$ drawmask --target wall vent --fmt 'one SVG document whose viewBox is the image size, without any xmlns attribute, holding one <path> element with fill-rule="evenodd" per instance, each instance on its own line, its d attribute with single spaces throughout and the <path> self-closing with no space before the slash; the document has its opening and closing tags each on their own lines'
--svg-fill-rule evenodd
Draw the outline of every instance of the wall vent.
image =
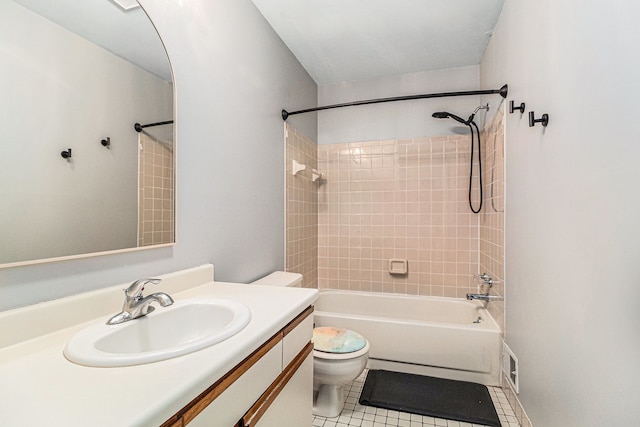
<svg viewBox="0 0 640 427">
<path fill-rule="evenodd" d="M 519 377 L 518 360 L 512 351 L 504 341 L 503 343 L 503 370 L 515 392 L 519 395 Z"/>
</svg>

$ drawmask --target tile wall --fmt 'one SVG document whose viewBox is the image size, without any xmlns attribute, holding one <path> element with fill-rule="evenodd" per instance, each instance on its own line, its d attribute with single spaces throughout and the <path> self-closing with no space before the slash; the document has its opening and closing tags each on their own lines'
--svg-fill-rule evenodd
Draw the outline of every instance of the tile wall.
<svg viewBox="0 0 640 427">
<path fill-rule="evenodd" d="M 480 245 L 480 272 L 485 272 L 495 279 L 496 283 L 490 291 L 492 295 L 504 296 L 504 179 L 504 109 L 500 108 L 490 126 L 486 127 L 482 135 L 483 179 L 484 205 L 480 217 L 479 241 Z M 504 332 L 504 301 L 493 301 L 488 304 L 489 311 Z"/>
<path fill-rule="evenodd" d="M 143 246 L 174 242 L 174 172 L 173 147 L 170 142 L 158 140 L 147 134 L 140 132 L 139 137 L 140 148 L 139 161 L 139 212 L 138 245 Z"/>
<path fill-rule="evenodd" d="M 317 169 L 317 143 L 287 124 L 285 124 L 286 162 L 286 270 L 303 274 L 303 287 L 317 288 L 318 244 L 318 189 L 321 183 L 312 181 L 312 169 Z M 306 169 L 292 176 L 292 164 L 293 160 L 306 165 Z"/>
<path fill-rule="evenodd" d="M 503 113 L 501 109 L 482 135 L 483 183 L 484 200 L 481 215 L 473 214 L 469 207 L 468 194 L 471 141 L 469 135 L 459 135 L 411 139 L 320 145 L 286 124 L 287 270 L 303 273 L 307 287 L 464 298 L 466 293 L 479 291 L 474 275 L 485 271 L 498 282 L 491 293 L 504 296 L 504 148 Z M 389 274 L 389 259 L 405 259 L 409 262 L 407 275 Z M 499 301 L 489 303 L 488 307 L 500 326 L 504 326 L 504 303 Z M 478 178 L 474 175 L 472 197 L 474 209 L 479 206 Z M 326 179 L 315 183 L 310 180 L 312 167 L 326 173 Z M 291 175 L 292 159 L 308 166 L 296 176 Z M 474 174 L 479 170 L 474 163 Z"/>
<path fill-rule="evenodd" d="M 327 181 L 319 187 L 318 218 L 318 280 L 320 288 L 455 297 L 460 298 L 477 289 L 473 277 L 478 271 L 479 247 L 479 218 L 470 211 L 468 203 L 468 191 L 470 152 L 470 138 L 467 134 L 441 137 L 322 145 L 318 146 L 318 167 L 327 174 Z M 390 259 L 407 259 L 409 272 L 405 275 L 393 275 L 388 272 Z M 478 206 L 478 194 L 474 191 L 472 195 L 474 206 Z"/>
</svg>

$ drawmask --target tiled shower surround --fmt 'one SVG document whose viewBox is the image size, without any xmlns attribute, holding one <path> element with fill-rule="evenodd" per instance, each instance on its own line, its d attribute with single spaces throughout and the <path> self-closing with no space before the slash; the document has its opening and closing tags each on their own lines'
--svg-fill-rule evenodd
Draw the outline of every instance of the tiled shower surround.
<svg viewBox="0 0 640 427">
<path fill-rule="evenodd" d="M 290 126 L 286 123 L 285 128 L 286 152 L 286 270 L 303 274 L 303 287 L 317 288 L 318 232 L 318 183 L 312 181 L 311 169 L 317 168 L 317 144 L 312 140 Z M 305 170 L 292 175 L 292 164 L 294 160 L 306 166 Z"/>
<path fill-rule="evenodd" d="M 473 277 L 478 267 L 478 218 L 468 208 L 468 194 L 470 138 L 467 134 L 441 137 L 325 145 L 319 146 L 318 166 L 327 173 L 327 182 L 319 189 L 319 288 L 455 297 L 461 298 L 476 288 Z M 409 272 L 405 275 L 391 275 L 389 271 L 389 259 L 407 259 Z"/>
<path fill-rule="evenodd" d="M 503 114 L 500 110 L 492 123 L 482 135 L 483 179 L 484 203 L 480 215 L 473 214 L 469 208 L 468 195 L 471 139 L 469 135 L 457 135 L 410 139 L 319 145 L 287 125 L 286 183 L 287 187 L 287 270 L 303 273 L 306 286 L 321 288 L 463 298 L 470 292 L 479 291 L 475 275 L 486 271 L 499 282 L 492 290 L 492 294 L 503 295 L 503 276 L 504 196 Z M 409 262 L 407 275 L 389 274 L 389 259 L 405 259 Z M 490 302 L 488 308 L 503 328 L 503 303 Z M 477 162 L 474 169 L 472 200 L 475 209 L 479 204 Z M 291 173 L 292 159 L 307 165 L 307 169 L 294 177 Z M 326 174 L 326 180 L 312 183 L 310 169 L 315 167 Z"/>
<path fill-rule="evenodd" d="M 504 297 L 504 180 L 504 109 L 500 108 L 492 122 L 486 129 L 482 136 L 483 148 L 483 181 L 484 205 L 480 217 L 480 225 L 479 236 L 480 248 L 479 271 L 488 273 L 496 282 L 489 293 Z M 494 300 L 487 306 L 490 313 L 504 331 L 504 300 Z"/>
<path fill-rule="evenodd" d="M 174 188 L 173 181 L 174 173 L 173 148 L 170 142 L 161 141 L 145 133 L 139 133 L 140 148 L 139 159 L 139 207 L 138 246 L 144 246 L 174 242 Z"/>
</svg>

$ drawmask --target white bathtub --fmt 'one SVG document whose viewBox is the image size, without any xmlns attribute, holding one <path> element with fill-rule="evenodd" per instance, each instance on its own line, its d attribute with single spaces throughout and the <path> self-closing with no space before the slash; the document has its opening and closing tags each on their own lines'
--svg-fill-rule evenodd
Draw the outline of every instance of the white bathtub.
<svg viewBox="0 0 640 427">
<path fill-rule="evenodd" d="M 501 332 L 498 326 L 481 303 L 451 298 L 408 296 L 404 295 L 342 291 L 322 291 L 315 305 L 315 326 L 330 326 L 351 329 L 363 335 L 370 343 L 370 356 L 369 367 L 373 369 L 386 369 L 481 383 L 487 385 L 499 385 Z"/>
</svg>

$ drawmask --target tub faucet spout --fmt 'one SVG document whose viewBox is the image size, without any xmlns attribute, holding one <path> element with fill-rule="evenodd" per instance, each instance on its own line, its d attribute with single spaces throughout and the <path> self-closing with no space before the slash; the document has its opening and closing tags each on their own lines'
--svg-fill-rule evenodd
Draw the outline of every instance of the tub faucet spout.
<svg viewBox="0 0 640 427">
<path fill-rule="evenodd" d="M 503 298 L 504 297 L 490 295 L 488 294 L 481 294 L 467 293 L 466 296 L 467 300 L 480 300 L 485 301 L 498 300 L 502 300 Z"/>
</svg>

